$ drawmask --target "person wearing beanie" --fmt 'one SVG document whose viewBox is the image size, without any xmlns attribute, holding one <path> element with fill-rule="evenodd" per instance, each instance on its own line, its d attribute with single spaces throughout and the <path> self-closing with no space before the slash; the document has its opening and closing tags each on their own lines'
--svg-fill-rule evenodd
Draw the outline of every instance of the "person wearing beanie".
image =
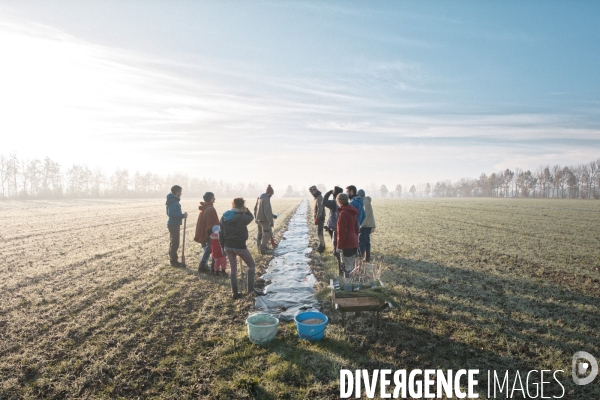
<svg viewBox="0 0 600 400">
<path fill-rule="evenodd" d="M 343 193 L 343 189 L 339 186 L 335 186 L 333 190 L 328 191 L 325 195 L 323 201 L 323 206 L 330 210 L 328 220 L 327 218 L 326 228 L 331 237 L 333 250 L 333 254 L 337 261 L 338 265 L 338 269 L 342 272 L 341 265 L 341 259 L 339 254 L 336 250 L 337 244 L 337 221 L 338 217 L 337 212 L 337 206 L 336 201 L 337 195 Z M 333 199 L 329 200 L 332 195 Z"/>
<path fill-rule="evenodd" d="M 220 223 L 220 228 L 219 239 L 221 247 L 225 252 L 229 260 L 230 268 L 230 279 L 233 299 L 239 298 L 237 276 L 237 257 L 239 256 L 248 268 L 248 276 L 246 292 L 251 295 L 263 295 L 262 291 L 255 291 L 254 287 L 255 267 L 255 263 L 251 254 L 247 247 L 246 242 L 248 238 L 248 231 L 247 227 L 254 219 L 253 215 L 245 206 L 245 200 L 242 198 L 235 198 L 232 202 L 232 208 L 223 213 Z"/>
<path fill-rule="evenodd" d="M 212 232 L 210 235 L 210 240 L 211 254 L 214 261 L 214 264 L 212 273 L 215 275 L 221 275 L 226 276 L 226 266 L 227 264 L 226 257 L 223 255 L 219 238 L 220 225 L 214 225 L 212 228 Z"/>
<path fill-rule="evenodd" d="M 274 221 L 277 217 L 272 211 L 270 200 L 274 193 L 274 190 L 269 183 L 265 193 L 258 197 L 254 209 L 254 216 L 258 226 L 257 238 L 256 239 L 257 246 L 261 254 L 269 254 L 268 245 L 272 237 L 272 229 L 274 225 Z"/>
<path fill-rule="evenodd" d="M 182 212 L 180 203 L 180 199 L 182 194 L 182 187 L 178 185 L 174 185 L 171 189 L 171 192 L 167 195 L 165 204 L 166 208 L 166 213 L 168 217 L 167 225 L 170 239 L 169 251 L 170 265 L 174 267 L 186 267 L 183 263 L 178 262 L 178 250 L 180 242 L 180 227 L 182 223 L 182 220 L 187 218 L 187 212 Z"/>
<path fill-rule="evenodd" d="M 359 247 L 360 253 L 363 257 L 363 261 L 367 262 L 371 262 L 371 242 L 370 235 L 376 226 L 370 197 L 365 195 L 364 190 L 360 189 L 357 193 L 363 200 L 364 209 L 365 213 L 365 217 L 359 227 Z"/>
<path fill-rule="evenodd" d="M 323 205 L 323 198 L 321 193 L 316 186 L 312 186 L 308 189 L 314 199 L 314 208 L 313 212 L 314 218 L 314 224 L 317 225 L 317 232 L 320 244 L 317 249 L 318 252 L 323 252 L 325 249 L 325 243 L 323 233 L 324 226 L 325 220 L 325 213 Z"/>
<path fill-rule="evenodd" d="M 356 186 L 352 185 L 346 187 L 346 193 L 350 199 L 349 204 L 357 209 L 359 213 L 357 219 L 359 227 L 361 225 L 365 217 L 365 214 L 363 202 L 363 198 L 357 194 Z"/>
<path fill-rule="evenodd" d="M 358 209 L 348 204 L 348 195 L 344 193 L 340 193 L 336 199 L 338 206 L 337 235 L 337 253 L 341 255 L 342 259 L 342 266 L 343 276 L 348 277 L 350 273 L 354 268 L 355 260 L 358 247 L 358 225 L 357 221 Z"/>
<path fill-rule="evenodd" d="M 204 251 L 198 267 L 198 272 L 209 272 L 213 269 L 207 265 L 210 254 L 211 256 L 210 236 L 212 227 L 219 224 L 219 218 L 214 205 L 216 199 L 214 193 L 210 192 L 206 192 L 203 196 L 204 201 L 200 203 L 199 209 L 200 211 L 197 222 L 194 240 L 202 245 L 203 251 Z"/>
</svg>

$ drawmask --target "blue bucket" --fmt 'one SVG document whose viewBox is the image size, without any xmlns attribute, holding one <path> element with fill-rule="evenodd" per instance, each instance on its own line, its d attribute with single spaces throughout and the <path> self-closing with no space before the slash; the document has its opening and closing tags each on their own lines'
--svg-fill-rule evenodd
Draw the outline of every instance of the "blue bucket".
<svg viewBox="0 0 600 400">
<path fill-rule="evenodd" d="M 294 319 L 297 326 L 298 334 L 301 339 L 313 341 L 318 341 L 323 339 L 328 321 L 328 317 L 324 314 L 320 312 L 313 311 L 310 311 L 297 314 Z M 312 319 L 318 319 L 324 322 L 317 324 L 307 324 L 302 322 Z"/>
</svg>

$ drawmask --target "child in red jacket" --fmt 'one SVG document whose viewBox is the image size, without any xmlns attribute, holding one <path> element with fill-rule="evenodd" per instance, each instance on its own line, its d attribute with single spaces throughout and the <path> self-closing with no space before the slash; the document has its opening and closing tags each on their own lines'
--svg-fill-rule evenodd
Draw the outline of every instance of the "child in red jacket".
<svg viewBox="0 0 600 400">
<path fill-rule="evenodd" d="M 212 255 L 214 262 L 214 267 L 213 274 L 226 276 L 226 269 L 227 263 L 226 258 L 223 254 L 219 240 L 219 236 L 220 226 L 215 224 L 212 228 L 212 232 L 210 236 L 211 255 Z"/>
</svg>

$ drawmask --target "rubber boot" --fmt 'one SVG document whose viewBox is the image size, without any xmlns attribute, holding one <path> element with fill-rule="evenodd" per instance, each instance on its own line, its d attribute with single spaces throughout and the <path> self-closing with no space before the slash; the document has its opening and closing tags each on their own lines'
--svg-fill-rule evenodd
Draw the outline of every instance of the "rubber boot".
<svg viewBox="0 0 600 400">
<path fill-rule="evenodd" d="M 260 253 L 263 255 L 266 255 L 271 254 L 270 250 L 265 246 L 259 246 Z"/>
<path fill-rule="evenodd" d="M 364 261 L 366 262 L 370 262 L 371 261 L 370 250 L 371 249 L 366 249 L 365 252 L 365 257 Z"/>
<path fill-rule="evenodd" d="M 202 261 L 200 261 L 198 268 L 198 273 L 203 273 L 208 271 L 208 267 L 206 263 L 202 263 Z"/>
<path fill-rule="evenodd" d="M 318 233 L 319 243 L 320 243 L 317 249 L 318 252 L 322 253 L 325 249 L 325 244 L 324 237 L 322 233 L 320 233 L 319 235 Z"/>
<path fill-rule="evenodd" d="M 254 282 L 255 272 L 253 271 L 248 271 L 247 293 L 250 294 L 254 294 Z"/>
<path fill-rule="evenodd" d="M 232 298 L 234 299 L 238 299 L 240 296 L 238 292 L 237 277 L 237 275 L 236 274 L 232 274 L 231 273 L 230 278 L 232 293 Z"/>
</svg>

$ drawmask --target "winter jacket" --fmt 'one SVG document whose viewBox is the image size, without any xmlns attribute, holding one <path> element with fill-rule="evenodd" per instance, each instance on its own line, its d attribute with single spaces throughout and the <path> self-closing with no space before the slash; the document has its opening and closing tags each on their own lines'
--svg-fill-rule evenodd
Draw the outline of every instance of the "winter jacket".
<svg viewBox="0 0 600 400">
<path fill-rule="evenodd" d="M 257 222 L 267 222 L 272 225 L 274 221 L 270 200 L 270 196 L 265 193 L 258 198 L 254 209 L 254 216 Z"/>
<path fill-rule="evenodd" d="M 337 234 L 337 248 L 342 249 L 351 249 L 358 248 L 358 232 L 359 232 L 357 220 L 358 210 L 350 205 L 346 205 L 338 209 Z"/>
<path fill-rule="evenodd" d="M 209 236 L 214 225 L 219 225 L 219 219 L 215 208 L 212 203 L 201 202 L 199 208 L 200 212 L 199 214 L 195 232 L 194 241 L 201 243 L 205 243 Z"/>
<path fill-rule="evenodd" d="M 333 200 L 329 200 L 329 198 L 333 194 L 333 190 L 329 190 L 325 195 L 323 201 L 323 206 L 330 210 L 329 216 L 327 222 L 327 227 L 331 229 L 337 229 L 337 221 L 338 217 L 337 212 L 337 206 L 335 198 Z"/>
<path fill-rule="evenodd" d="M 375 220 L 371 203 L 371 197 L 367 196 L 363 198 L 364 204 L 365 217 L 363 221 L 360 225 L 360 228 L 376 228 Z"/>
<path fill-rule="evenodd" d="M 211 233 L 210 238 L 210 240 L 211 254 L 213 258 L 218 258 L 223 257 L 223 255 L 218 233 Z"/>
<path fill-rule="evenodd" d="M 225 212 L 220 221 L 220 232 L 219 239 L 221 247 L 235 249 L 247 249 L 246 242 L 248 239 L 248 232 L 247 225 L 254 220 L 252 213 L 248 210 L 245 212 L 238 208 L 234 208 Z"/>
<path fill-rule="evenodd" d="M 166 213 L 169 218 L 168 219 L 167 226 L 176 225 L 181 225 L 184 215 L 182 212 L 180 202 L 180 198 L 171 193 L 169 193 L 166 198 Z"/>
<path fill-rule="evenodd" d="M 317 220 L 325 219 L 325 213 L 323 205 L 323 198 L 321 192 L 317 190 L 315 194 L 313 195 L 314 197 L 314 219 Z"/>
<path fill-rule="evenodd" d="M 359 227 L 363 222 L 365 218 L 365 214 L 363 202 L 363 198 L 360 196 L 356 195 L 350 200 L 349 204 L 358 210 L 358 217 L 357 219 Z"/>
</svg>

